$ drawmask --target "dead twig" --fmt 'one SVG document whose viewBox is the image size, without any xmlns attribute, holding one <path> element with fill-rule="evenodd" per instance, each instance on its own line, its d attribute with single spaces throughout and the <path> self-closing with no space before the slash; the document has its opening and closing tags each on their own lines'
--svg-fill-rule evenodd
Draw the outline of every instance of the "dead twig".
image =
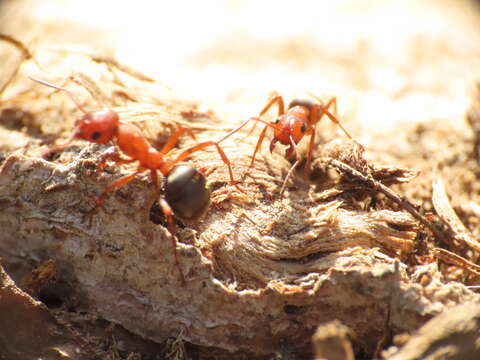
<svg viewBox="0 0 480 360">
<path fill-rule="evenodd" d="M 0 96 L 13 80 L 17 74 L 19 70 L 21 65 L 25 60 L 34 59 L 32 54 L 24 44 L 20 41 L 16 39 L 9 35 L 3 34 L 0 33 L 0 39 L 9 43 L 18 49 L 21 53 L 21 58 L 18 64 L 15 68 L 13 72 L 9 75 L 6 81 L 0 88 Z"/>
<path fill-rule="evenodd" d="M 301 157 L 298 148 L 292 138 L 291 136 L 290 139 L 291 143 L 294 148 L 296 156 L 296 160 L 295 162 L 290 169 L 287 174 L 281 188 L 279 197 L 282 198 L 285 190 L 286 190 L 287 181 L 288 181 L 296 167 L 300 164 L 301 160 Z"/>
<path fill-rule="evenodd" d="M 480 276 L 480 266 L 475 264 L 460 256 L 454 253 L 449 251 L 442 248 L 435 248 L 433 251 L 435 256 L 439 259 L 445 262 L 461 268 L 468 271 L 476 276 Z"/>
<path fill-rule="evenodd" d="M 101 90 L 97 85 L 93 79 L 84 73 L 80 72 L 75 72 L 68 78 L 78 85 L 82 86 L 83 88 L 89 92 L 93 99 L 100 103 L 102 106 L 107 107 L 114 105 L 112 100 L 109 99 Z"/>
<path fill-rule="evenodd" d="M 21 52 L 24 59 L 32 59 L 33 57 L 32 53 L 31 53 L 25 45 L 20 41 L 12 37 L 12 36 L 0 33 L 0 40 L 6 41 L 14 46 Z"/>
<path fill-rule="evenodd" d="M 458 217 L 451 205 L 448 198 L 443 181 L 438 176 L 432 185 L 433 187 L 432 202 L 437 214 L 442 221 L 448 228 L 452 234 L 448 239 L 450 244 L 454 241 L 460 244 L 464 244 L 475 251 L 480 254 L 480 245 L 473 237 Z"/>
<path fill-rule="evenodd" d="M 433 233 L 436 238 L 444 240 L 446 235 L 434 224 L 425 218 L 415 207 L 409 200 L 404 197 L 397 194 L 392 190 L 373 178 L 371 174 L 366 175 L 362 173 L 341 161 L 334 159 L 329 159 L 326 165 L 332 167 L 342 173 L 346 173 L 369 186 L 376 191 L 383 193 L 386 197 L 407 211 L 416 219 Z"/>
<path fill-rule="evenodd" d="M 132 68 L 118 61 L 114 58 L 110 56 L 98 55 L 90 55 L 91 60 L 98 63 L 104 63 L 108 65 L 112 66 L 129 75 L 143 81 L 150 82 L 155 82 L 155 80 Z"/>
</svg>

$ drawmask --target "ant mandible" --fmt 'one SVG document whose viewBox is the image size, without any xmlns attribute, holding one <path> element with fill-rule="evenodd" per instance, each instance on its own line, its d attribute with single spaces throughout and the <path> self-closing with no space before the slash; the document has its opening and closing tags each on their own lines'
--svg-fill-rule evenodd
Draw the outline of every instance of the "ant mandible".
<svg viewBox="0 0 480 360">
<path fill-rule="evenodd" d="M 210 192 L 204 174 L 191 166 L 183 164 L 177 165 L 195 152 L 213 145 L 228 168 L 231 184 L 238 187 L 233 175 L 230 163 L 219 143 L 234 133 L 228 133 L 218 141 L 204 141 L 181 152 L 174 160 L 165 160 L 165 155 L 174 147 L 181 135 L 187 132 L 194 138 L 193 134 L 189 129 L 183 128 L 178 129 L 167 141 L 160 152 L 151 146 L 136 126 L 121 121 L 117 112 L 111 109 L 106 109 L 88 112 L 82 107 L 72 92 L 66 89 L 52 84 L 46 81 L 29 77 L 34 81 L 60 91 L 66 92 L 84 115 L 77 120 L 72 134 L 64 144 L 53 147 L 43 154 L 44 158 L 50 156 L 52 153 L 63 149 L 76 139 L 80 139 L 99 144 L 105 144 L 112 140 L 128 158 L 123 158 L 117 153 L 110 153 L 106 155 L 98 166 L 101 171 L 105 165 L 107 160 L 111 160 L 119 164 L 125 164 L 138 161 L 138 169 L 133 173 L 125 176 L 108 185 L 104 191 L 97 200 L 97 205 L 102 205 L 107 194 L 116 190 L 134 179 L 137 175 L 146 171 L 150 171 L 150 178 L 155 188 L 155 198 L 160 198 L 159 203 L 167 221 L 167 228 L 171 235 L 174 257 L 184 283 L 184 277 L 178 261 L 175 236 L 176 230 L 173 219 L 174 215 L 184 219 L 195 219 L 201 216 L 208 206 L 210 199 Z M 157 169 L 165 178 L 165 198 L 161 198 L 158 182 Z"/>
<path fill-rule="evenodd" d="M 336 112 L 337 101 L 335 96 L 329 99 L 326 105 L 322 105 L 322 101 L 317 97 L 309 93 L 317 102 L 307 99 L 293 99 L 288 106 L 287 111 L 285 109 L 283 97 L 274 92 L 267 103 L 257 117 L 253 117 L 247 120 L 233 131 L 237 131 L 245 125 L 249 120 L 255 120 L 255 123 L 250 133 L 254 130 L 258 121 L 266 125 L 261 132 L 251 159 L 250 168 L 254 163 L 256 154 L 259 150 L 264 139 L 268 128 L 274 128 L 274 136 L 270 143 L 270 152 L 273 151 L 277 142 L 289 146 L 284 153 L 286 158 L 291 157 L 295 150 L 295 146 L 306 136 L 310 136 L 305 171 L 308 173 L 310 169 L 317 125 L 325 114 L 334 124 L 338 125 L 349 139 L 354 140 L 341 124 L 337 118 L 328 109 L 333 106 Z M 277 119 L 273 122 L 266 122 L 260 118 L 275 104 L 277 104 L 278 110 L 278 114 Z"/>
</svg>

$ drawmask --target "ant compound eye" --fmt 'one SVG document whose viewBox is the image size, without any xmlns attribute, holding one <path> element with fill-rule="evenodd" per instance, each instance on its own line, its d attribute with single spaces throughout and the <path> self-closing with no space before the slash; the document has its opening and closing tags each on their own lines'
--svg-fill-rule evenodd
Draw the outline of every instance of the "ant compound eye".
<svg viewBox="0 0 480 360">
<path fill-rule="evenodd" d="M 280 120 L 280 118 L 277 118 L 274 123 L 277 124 Z"/>
<path fill-rule="evenodd" d="M 205 176 L 193 167 L 186 165 L 179 165 L 172 169 L 165 182 L 165 199 L 172 209 L 177 217 L 187 220 L 194 220 L 202 216 L 207 209 L 210 202 L 210 197 L 211 191 L 207 185 Z"/>
<path fill-rule="evenodd" d="M 306 125 L 303 123 L 301 126 L 301 132 L 304 133 L 305 133 L 306 129 Z"/>
<path fill-rule="evenodd" d="M 102 136 L 101 132 L 96 131 L 91 134 L 91 138 L 92 140 L 96 140 L 100 138 Z"/>
</svg>

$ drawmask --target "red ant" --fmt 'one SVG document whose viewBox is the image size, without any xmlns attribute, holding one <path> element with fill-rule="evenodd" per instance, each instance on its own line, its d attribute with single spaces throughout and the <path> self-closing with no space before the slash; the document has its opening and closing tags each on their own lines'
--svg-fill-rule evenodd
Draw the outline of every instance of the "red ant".
<svg viewBox="0 0 480 360">
<path fill-rule="evenodd" d="M 106 109 L 88 112 L 82 107 L 74 95 L 68 90 L 40 79 L 29 78 L 34 81 L 60 91 L 66 92 L 84 115 L 77 120 L 72 134 L 66 143 L 53 147 L 44 154 L 45 157 L 64 148 L 75 139 L 80 139 L 99 144 L 105 144 L 112 140 L 128 158 L 123 158 L 117 153 L 109 153 L 99 165 L 100 169 L 104 168 L 107 158 L 119 164 L 124 164 L 138 161 L 139 165 L 136 171 L 117 180 L 108 186 L 97 200 L 97 205 L 102 205 L 107 194 L 121 187 L 134 179 L 137 175 L 146 171 L 150 171 L 150 177 L 156 192 L 156 198 L 160 199 L 159 203 L 167 221 L 167 228 L 171 235 L 174 257 L 184 283 L 184 277 L 178 261 L 175 236 L 176 230 L 173 219 L 174 214 L 183 219 L 194 219 L 200 217 L 209 205 L 210 197 L 210 192 L 203 174 L 189 165 L 177 165 L 193 153 L 214 144 L 223 161 L 227 165 L 232 185 L 238 186 L 234 179 L 230 163 L 227 157 L 218 144 L 234 132 L 227 133 L 220 141 L 205 141 L 183 151 L 174 160 L 165 160 L 165 156 L 175 145 L 181 135 L 187 132 L 194 138 L 193 134 L 189 129 L 183 128 L 178 129 L 167 141 L 160 151 L 152 147 L 144 137 L 139 129 L 133 125 L 120 121 L 118 113 L 111 109 Z M 165 177 L 165 199 L 160 197 L 157 170 Z"/>
<path fill-rule="evenodd" d="M 257 121 L 250 132 L 251 134 L 255 128 L 258 121 L 266 125 L 261 132 L 251 159 L 250 168 L 254 163 L 256 154 L 259 150 L 264 139 L 268 128 L 274 128 L 274 136 L 270 143 L 270 152 L 272 152 L 277 142 L 279 142 L 284 145 L 289 145 L 285 152 L 285 157 L 290 158 L 295 150 L 295 146 L 301 141 L 304 136 L 310 136 L 310 139 L 305 167 L 305 171 L 309 172 L 310 168 L 317 125 L 324 115 L 341 128 L 348 138 L 354 140 L 344 128 L 336 117 L 330 113 L 329 109 L 332 105 L 336 113 L 336 97 L 332 97 L 325 105 L 322 105 L 322 101 L 314 95 L 310 94 L 317 102 L 307 99 L 295 99 L 291 101 L 286 112 L 283 97 L 274 92 L 267 103 L 257 117 L 253 117 L 247 120 L 234 130 L 234 133 L 245 125 L 248 121 L 253 120 Z M 275 104 L 278 106 L 278 118 L 273 122 L 266 122 L 260 118 Z"/>
</svg>

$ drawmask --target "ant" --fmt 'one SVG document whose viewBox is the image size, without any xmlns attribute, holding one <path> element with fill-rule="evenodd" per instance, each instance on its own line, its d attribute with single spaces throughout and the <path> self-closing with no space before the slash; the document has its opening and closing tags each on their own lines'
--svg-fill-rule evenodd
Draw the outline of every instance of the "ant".
<svg viewBox="0 0 480 360">
<path fill-rule="evenodd" d="M 265 126 L 261 132 L 251 159 L 250 168 L 254 163 L 256 154 L 260 149 L 268 128 L 274 128 L 274 136 L 270 143 L 270 153 L 274 150 L 277 142 L 289 146 L 285 152 L 285 157 L 290 158 L 296 149 L 296 145 L 306 136 L 310 136 L 310 139 L 305 167 L 305 171 L 309 174 L 317 125 L 325 114 L 334 124 L 338 125 L 349 139 L 354 140 L 337 119 L 328 109 L 333 106 L 336 114 L 337 101 L 335 97 L 330 98 L 327 103 L 323 106 L 321 99 L 312 94 L 308 94 L 316 100 L 315 102 L 309 99 L 293 99 L 288 106 L 287 110 L 285 111 L 284 101 L 282 96 L 274 92 L 267 103 L 257 117 L 253 117 L 249 119 L 236 128 L 234 132 L 240 130 L 248 121 L 252 120 L 256 121 L 249 134 L 253 132 L 258 122 L 265 124 Z M 277 104 L 278 110 L 278 114 L 277 119 L 273 122 L 266 122 L 260 118 L 275 104 Z"/>
<path fill-rule="evenodd" d="M 136 171 L 119 179 L 108 185 L 97 200 L 97 205 L 102 205 L 107 194 L 116 190 L 134 179 L 137 175 L 146 171 L 150 171 L 150 178 L 155 188 L 155 196 L 160 199 L 159 204 L 166 218 L 167 228 L 171 235 L 174 258 L 184 284 L 184 276 L 179 264 L 176 249 L 176 229 L 173 218 L 175 214 L 180 218 L 193 220 L 201 216 L 206 210 L 210 201 L 210 190 L 206 184 L 206 179 L 204 174 L 191 166 L 184 164 L 177 165 L 195 152 L 212 145 L 215 146 L 223 162 L 227 165 L 231 183 L 241 191 L 234 179 L 230 163 L 219 143 L 234 133 L 228 133 L 218 141 L 204 141 L 181 152 L 174 160 L 166 160 L 165 156 L 175 145 L 180 137 L 187 131 L 195 139 L 193 133 L 188 128 L 181 128 L 172 134 L 160 151 L 151 146 L 137 127 L 121 121 L 117 112 L 110 108 L 89 112 L 82 107 L 72 92 L 66 89 L 52 84 L 46 81 L 30 77 L 31 80 L 60 91 L 66 92 L 79 109 L 85 114 L 75 122 L 75 127 L 71 135 L 64 144 L 53 147 L 43 154 L 44 158 L 49 157 L 52 153 L 63 149 L 76 139 L 81 139 L 98 144 L 104 144 L 113 141 L 128 158 L 122 158 L 117 152 L 107 154 L 98 166 L 99 170 L 103 169 L 108 159 L 118 164 L 125 164 L 138 161 L 138 167 Z M 160 197 L 157 170 L 165 177 L 165 197 Z"/>
</svg>

